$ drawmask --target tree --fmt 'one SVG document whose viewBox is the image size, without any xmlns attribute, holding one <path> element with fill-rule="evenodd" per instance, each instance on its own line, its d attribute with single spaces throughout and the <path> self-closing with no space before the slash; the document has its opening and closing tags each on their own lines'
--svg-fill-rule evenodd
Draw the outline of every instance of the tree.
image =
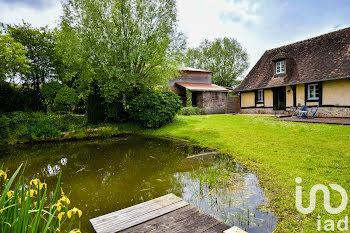
<svg viewBox="0 0 350 233">
<path fill-rule="evenodd" d="M 116 106 L 116 103 L 126 109 L 130 96 L 134 97 L 135 89 L 154 86 L 160 83 L 166 83 L 168 79 L 173 78 L 177 73 L 177 56 L 185 44 L 174 40 L 182 37 L 177 33 L 176 6 L 175 0 L 103 0 L 99 1 L 91 0 L 67 0 L 64 6 L 64 15 L 61 22 L 73 28 L 72 32 L 77 33 L 85 56 L 90 61 L 94 77 L 97 81 L 102 95 L 106 100 L 109 116 L 113 115 L 112 112 L 108 106 Z"/>
<path fill-rule="evenodd" d="M 223 86 L 230 87 L 236 85 L 240 82 L 237 78 L 240 78 L 249 65 L 248 60 L 248 56 L 246 52 L 238 42 L 234 38 L 226 38 L 220 39 L 216 39 L 212 42 L 206 40 L 202 42 L 198 48 L 192 48 L 188 49 L 184 57 L 183 61 L 184 65 L 196 68 L 201 69 L 209 70 L 213 72 L 212 79 L 213 83 Z"/>
<path fill-rule="evenodd" d="M 54 109 L 57 111 L 63 112 L 67 112 L 71 113 L 74 109 L 77 104 L 78 104 L 79 100 L 79 98 L 74 89 L 66 86 L 63 86 L 58 92 L 54 100 Z"/>
<path fill-rule="evenodd" d="M 52 82 L 44 83 L 41 87 L 41 95 L 44 100 L 45 100 L 48 105 L 52 105 L 57 94 L 62 87 L 62 83 L 61 85 L 58 81 L 50 81 Z"/>
<path fill-rule="evenodd" d="M 2 34 L 0 30 L 0 79 L 2 78 L 4 80 L 8 78 L 12 79 L 15 75 L 26 73 L 29 68 L 29 61 L 26 56 L 26 52 L 22 44 L 15 41 L 10 35 Z"/>
<path fill-rule="evenodd" d="M 23 77 L 25 82 L 32 86 L 37 96 L 39 102 L 40 92 L 40 85 L 44 83 L 48 80 L 54 79 L 57 75 L 55 69 L 56 58 L 54 51 L 54 42 L 53 33 L 46 28 L 33 28 L 29 23 L 23 23 L 23 25 L 7 25 L 6 30 L 9 35 L 17 42 L 22 44 L 26 52 L 26 55 L 30 62 L 30 68 L 27 74 Z"/>
<path fill-rule="evenodd" d="M 77 30 L 66 23 L 66 21 L 62 21 L 60 27 L 54 30 L 55 50 L 55 54 L 57 62 L 56 67 L 57 78 L 64 84 L 70 87 L 75 89 L 85 97 L 89 91 L 90 84 L 92 79 L 95 75 L 91 67 L 91 63 L 88 58 L 88 55 L 84 49 L 81 39 L 79 37 Z"/>
</svg>

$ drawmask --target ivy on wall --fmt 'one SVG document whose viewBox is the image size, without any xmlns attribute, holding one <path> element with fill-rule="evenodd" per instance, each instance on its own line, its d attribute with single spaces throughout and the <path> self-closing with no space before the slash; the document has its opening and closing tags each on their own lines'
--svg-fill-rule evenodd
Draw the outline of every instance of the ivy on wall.
<svg viewBox="0 0 350 233">
<path fill-rule="evenodd" d="M 190 90 L 186 89 L 186 99 L 187 99 L 186 103 L 186 107 L 192 107 L 192 92 Z"/>
</svg>

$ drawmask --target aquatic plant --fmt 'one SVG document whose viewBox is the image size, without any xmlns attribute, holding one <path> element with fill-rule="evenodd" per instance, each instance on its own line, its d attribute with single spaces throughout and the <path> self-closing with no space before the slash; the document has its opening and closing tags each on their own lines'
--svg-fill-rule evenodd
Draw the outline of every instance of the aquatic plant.
<svg viewBox="0 0 350 233">
<path fill-rule="evenodd" d="M 47 204 L 48 199 L 47 195 L 48 191 L 47 185 L 38 179 L 34 179 L 25 184 L 22 166 L 22 164 L 9 179 L 7 170 L 0 170 L 0 191 L 1 195 L 0 202 L 0 233 L 10 233 L 30 232 L 34 233 L 39 232 L 80 232 L 80 221 L 74 221 L 81 217 L 82 211 L 76 208 L 70 209 L 70 201 L 63 191 L 60 187 L 61 174 L 59 177 L 51 202 Z"/>
<path fill-rule="evenodd" d="M 245 187 L 245 179 L 246 171 L 241 167 L 237 167 L 236 163 L 226 156 L 219 156 L 217 162 L 210 166 L 206 166 L 201 164 L 199 168 L 194 169 L 191 175 L 192 178 L 198 180 L 199 187 L 197 195 L 197 199 L 201 199 L 205 197 L 208 199 L 211 211 L 216 213 L 220 220 L 231 226 L 237 225 L 244 229 L 250 226 L 255 226 L 259 227 L 259 225 L 263 220 L 257 218 L 250 208 L 255 208 L 250 206 L 248 200 L 250 195 L 254 195 Z"/>
</svg>

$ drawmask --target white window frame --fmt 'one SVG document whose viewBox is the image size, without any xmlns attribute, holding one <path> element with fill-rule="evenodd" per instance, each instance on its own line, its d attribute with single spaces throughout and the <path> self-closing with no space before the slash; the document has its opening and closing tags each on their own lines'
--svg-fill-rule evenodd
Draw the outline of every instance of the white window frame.
<svg viewBox="0 0 350 233">
<path fill-rule="evenodd" d="M 281 61 L 277 61 L 275 65 L 276 67 L 276 74 L 280 74 L 285 73 L 285 61 L 283 60 Z"/>
<path fill-rule="evenodd" d="M 264 90 L 258 90 L 257 94 L 258 92 L 258 103 L 264 103 Z"/>
<path fill-rule="evenodd" d="M 308 95 L 307 98 L 308 96 L 307 100 L 319 100 L 319 96 L 316 96 L 317 92 L 316 94 L 316 90 L 318 86 L 318 84 L 308 84 L 307 86 L 308 90 L 307 91 Z M 311 89 L 313 89 L 314 95 L 314 97 L 311 97 Z"/>
</svg>

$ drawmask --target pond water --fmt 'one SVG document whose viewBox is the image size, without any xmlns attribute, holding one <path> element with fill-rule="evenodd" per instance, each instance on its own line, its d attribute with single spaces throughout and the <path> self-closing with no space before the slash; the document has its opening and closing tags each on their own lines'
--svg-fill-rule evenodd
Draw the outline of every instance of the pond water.
<svg viewBox="0 0 350 233">
<path fill-rule="evenodd" d="M 246 169 L 226 157 L 215 155 L 191 158 L 185 157 L 205 152 L 205 149 L 177 141 L 138 135 L 131 135 L 120 138 L 98 140 L 43 144 L 39 145 L 25 145 L 0 151 L 0 163 L 7 167 L 11 173 L 22 163 L 27 163 L 25 173 L 26 179 L 39 178 L 42 182 L 46 182 L 50 188 L 54 189 L 59 174 L 62 170 L 62 186 L 65 192 L 70 194 L 71 205 L 83 210 L 83 215 L 81 219 L 82 227 L 82 232 L 94 232 L 87 219 L 102 215 L 171 193 L 180 197 L 204 211 L 231 226 L 235 225 L 249 232 L 272 232 L 276 224 L 276 219 L 274 215 L 263 208 L 268 204 L 262 190 L 259 186 L 257 177 Z"/>
</svg>

